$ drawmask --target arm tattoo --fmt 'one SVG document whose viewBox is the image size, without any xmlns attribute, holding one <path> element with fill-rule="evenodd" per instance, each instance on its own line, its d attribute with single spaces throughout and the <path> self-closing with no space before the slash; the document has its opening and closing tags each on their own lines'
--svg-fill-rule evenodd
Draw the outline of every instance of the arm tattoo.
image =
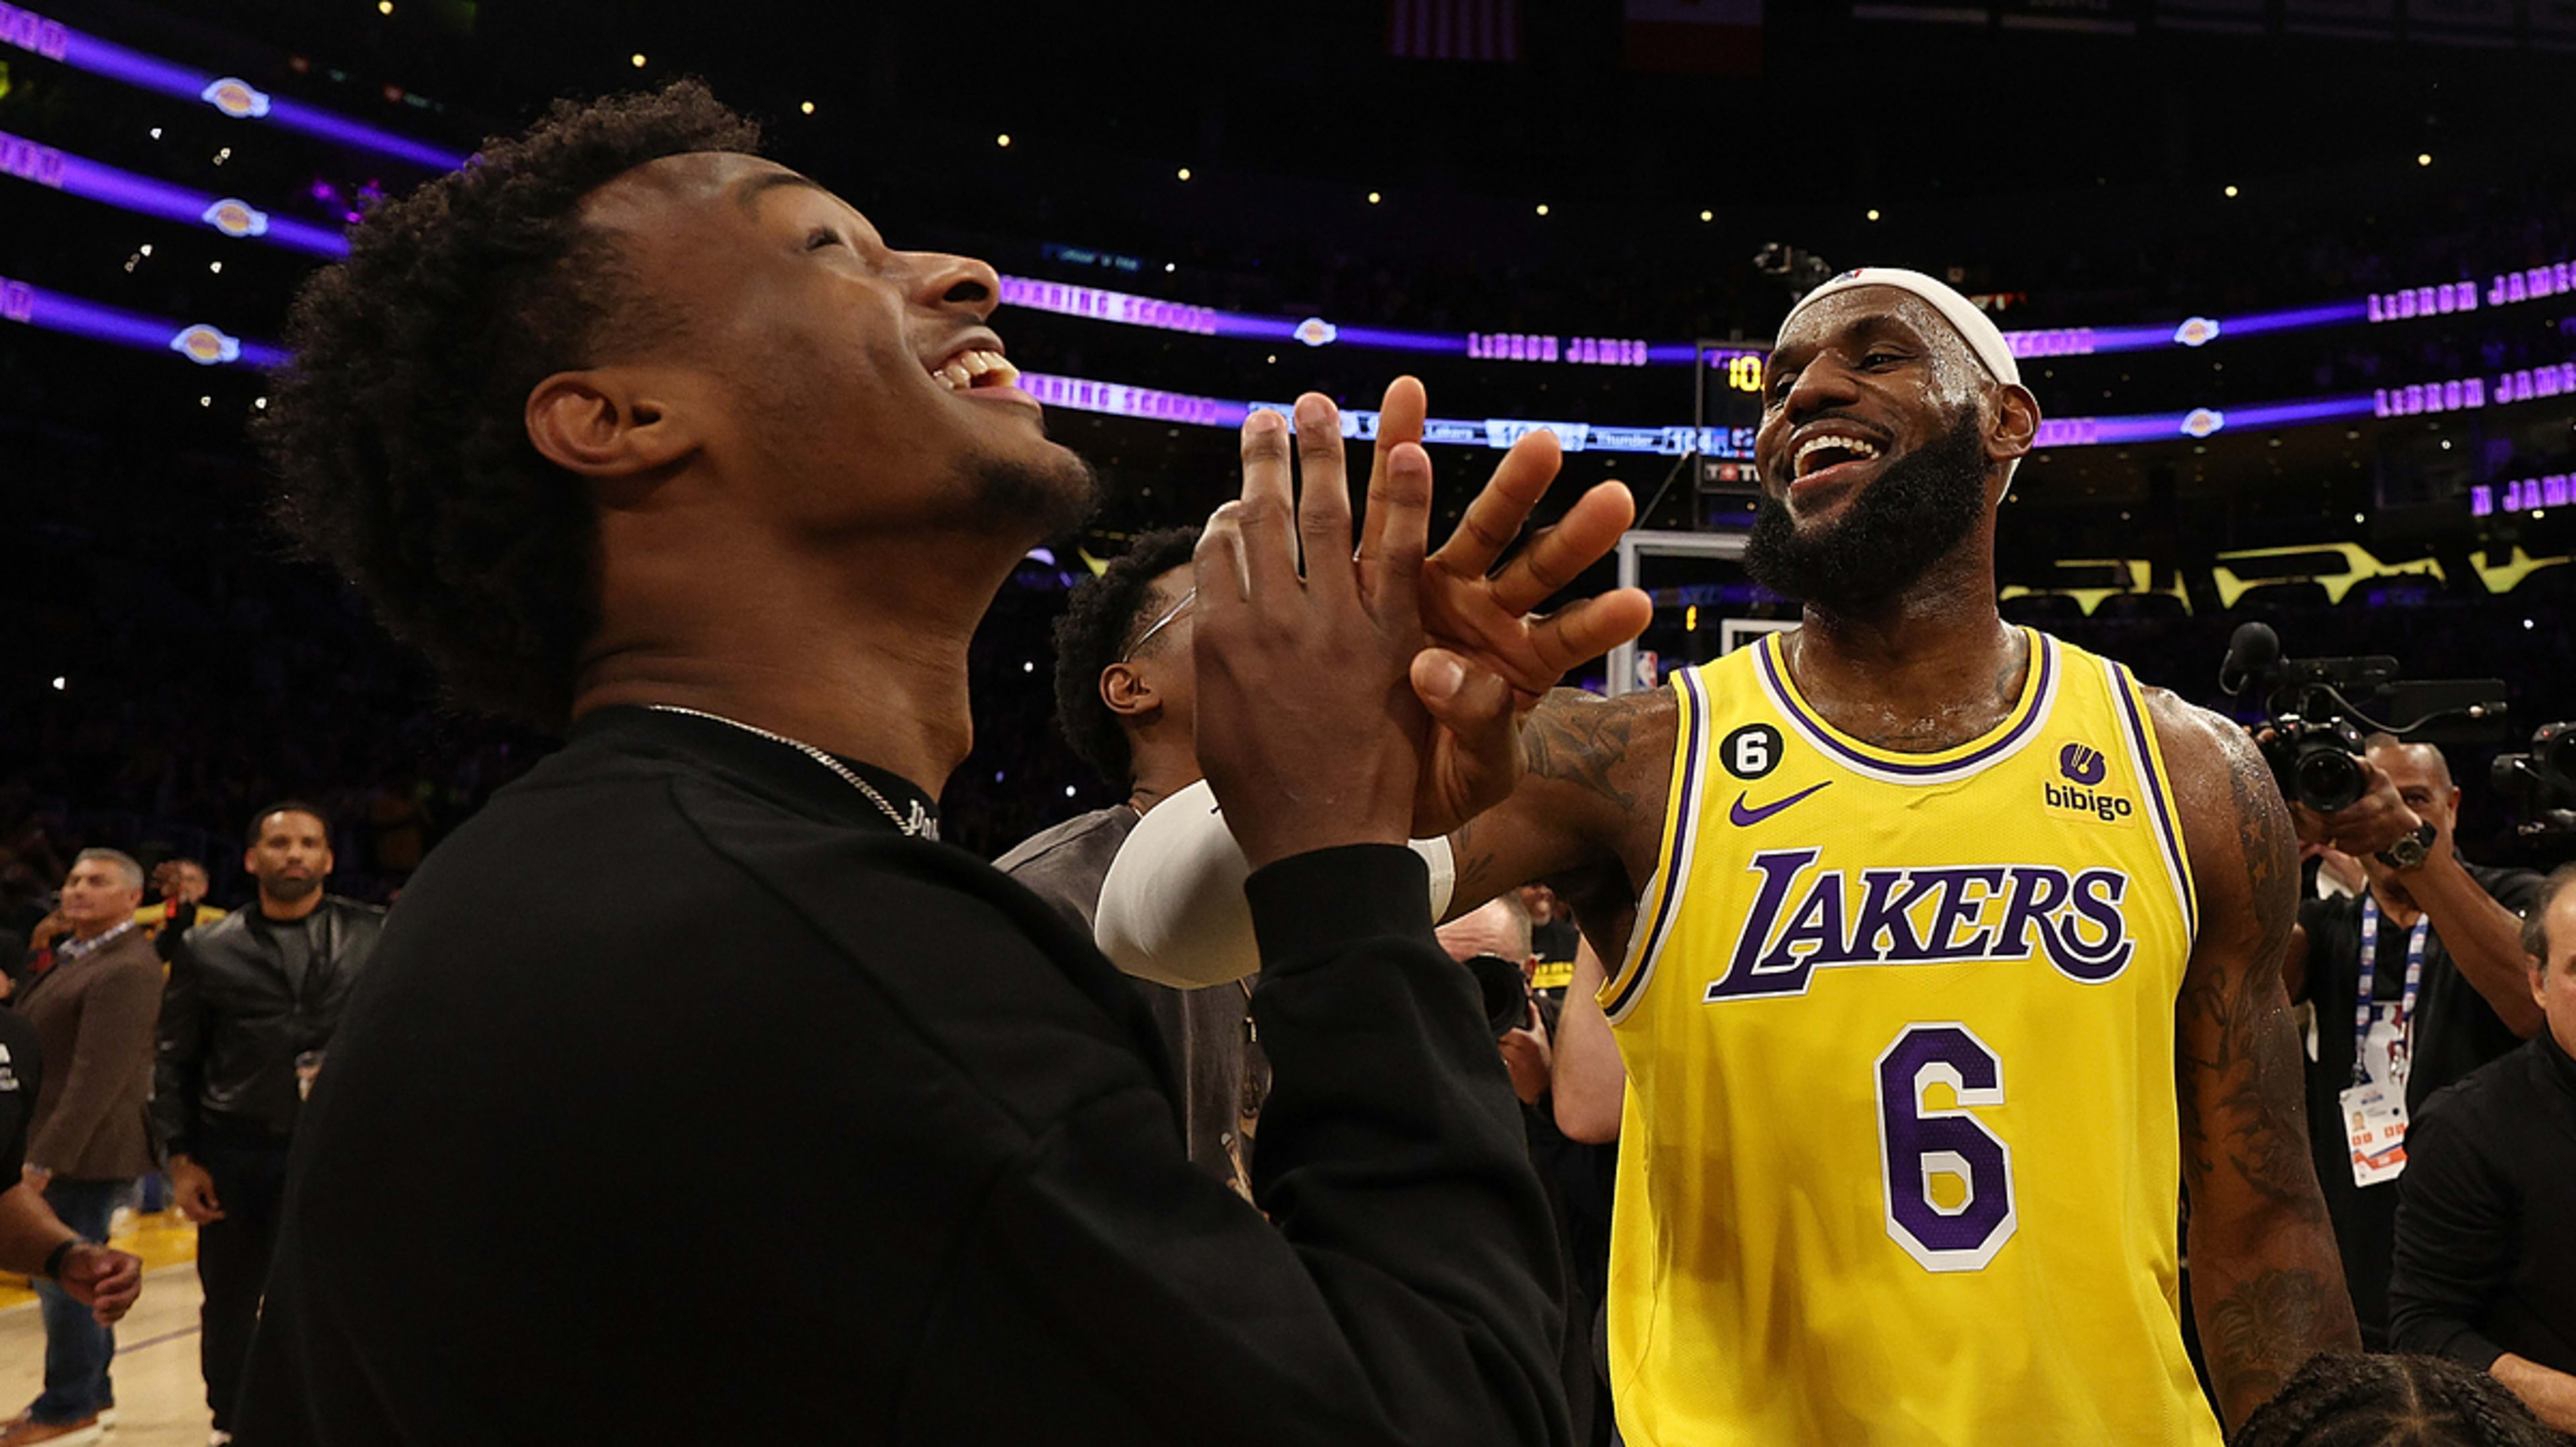
<svg viewBox="0 0 2576 1447">
<path fill-rule="evenodd" d="M 1452 919 L 1523 882 L 1500 879 L 1500 852 L 1492 847 L 1479 847 L 1475 835 L 1481 820 L 1471 819 L 1450 835 L 1453 854 L 1453 880 L 1448 918 Z"/>
<path fill-rule="evenodd" d="M 2202 935 L 2176 1000 L 2176 1061 L 2185 1184 L 2191 1202 L 2194 1293 L 2208 1363 L 2230 1424 L 2238 1424 L 2317 1351 L 2358 1349 L 2358 1332 L 2309 1152 L 2299 1049 L 2278 980 L 2297 917 L 2297 854 L 2287 810 L 2258 752 L 2231 724 L 2213 718 L 2204 725 L 2217 743 L 2214 757 L 2205 752 L 2192 809 L 2203 906 Z"/>
<path fill-rule="evenodd" d="M 1451 917 L 1509 888 L 1604 857 L 1626 868 L 1633 838 L 1644 838 L 1650 851 L 1663 823 L 1665 778 L 1669 775 L 1676 704 L 1671 690 L 1644 691 L 1605 701 L 1571 688 L 1546 694 L 1519 726 L 1523 779 L 1512 800 L 1450 832 L 1456 870 Z"/>
<path fill-rule="evenodd" d="M 1637 794 L 1613 777 L 1613 771 L 1627 762 L 1639 708 L 1622 700 L 1605 703 L 1573 690 L 1557 690 L 1541 701 L 1528 718 L 1523 735 L 1524 766 L 1531 775 L 1575 784 L 1608 800 L 1624 813 L 1637 806 Z M 1625 697 L 1655 701 L 1659 695 L 1649 692 Z"/>
<path fill-rule="evenodd" d="M 2276 978 L 2296 919 L 2296 847 L 2284 806 L 2268 773 L 2251 750 L 2231 751 L 2227 776 L 2251 912 L 2260 935 L 2247 969 L 2192 969 L 2177 1000 L 2179 1083 L 2186 1103 L 2182 1115 L 2187 1170 L 2204 1179 L 2217 1168 L 2219 1151 L 2242 1178 L 2271 1202 L 2323 1215 L 2304 1136 L 2304 1087 L 2283 1001 L 2259 983 Z M 2213 1108 L 2194 1109 L 2195 1074 L 2206 1077 Z"/>
<path fill-rule="evenodd" d="M 2350 1331 L 2350 1308 L 2339 1283 L 2329 1283 L 2315 1273 L 2273 1267 L 2260 1272 L 2208 1307 L 2203 1347 L 2228 1401 L 2258 1404 L 2271 1398 L 2304 1360 L 2300 1345 L 2333 1331 L 2335 1315 L 2340 1312 Z M 2240 1422 L 2247 1406 L 2234 1411 Z"/>
</svg>

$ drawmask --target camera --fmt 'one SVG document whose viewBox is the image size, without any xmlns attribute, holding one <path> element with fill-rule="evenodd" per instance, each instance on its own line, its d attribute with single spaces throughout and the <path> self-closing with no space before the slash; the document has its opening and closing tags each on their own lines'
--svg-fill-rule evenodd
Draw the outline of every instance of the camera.
<svg viewBox="0 0 2576 1447">
<path fill-rule="evenodd" d="M 2507 704 L 2502 680 L 2401 680 L 2397 659 L 2383 656 L 2291 660 L 2282 657 L 2279 636 L 2269 625 L 2250 621 L 2236 628 L 2220 671 L 2220 687 L 2231 696 L 2252 701 L 2265 711 L 2263 753 L 2285 798 L 2327 815 L 2351 806 L 2366 793 L 2368 774 L 2361 758 L 2366 731 L 2391 734 L 2411 743 L 2489 744 L 2501 736 Z M 2569 749 L 2569 763 L 2576 763 L 2576 748 Z"/>
<path fill-rule="evenodd" d="M 2343 718 L 2311 719 L 2287 713 L 2267 721 L 2273 733 L 2261 746 L 2285 797 L 2299 801 L 2319 813 L 2334 813 L 2355 803 L 2367 792 L 2367 772 L 2361 759 L 2365 740 L 2360 730 Z"/>
<path fill-rule="evenodd" d="M 2498 754 L 2492 765 L 2491 781 L 2498 790 L 2514 801 L 2515 812 L 2527 819 L 2521 830 L 2527 834 L 2567 832 L 2568 826 L 2550 816 L 2576 809 L 2576 723 L 2560 721 L 2542 724 L 2532 735 L 2527 752 Z"/>
<path fill-rule="evenodd" d="M 1480 954 L 1463 962 L 1479 984 L 1489 1026 L 1497 1038 L 1527 1025 L 1530 996 L 1523 965 L 1498 955 Z"/>
</svg>

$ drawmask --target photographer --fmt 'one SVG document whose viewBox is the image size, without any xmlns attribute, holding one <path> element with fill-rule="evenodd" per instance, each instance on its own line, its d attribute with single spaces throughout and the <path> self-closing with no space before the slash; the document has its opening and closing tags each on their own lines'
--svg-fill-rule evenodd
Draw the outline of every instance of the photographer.
<svg viewBox="0 0 2576 1447">
<path fill-rule="evenodd" d="M 2388 1345 L 2388 1290 L 2405 1120 L 2433 1093 L 2515 1047 L 2541 1027 L 2519 941 L 2520 915 L 2535 899 L 2540 879 L 2527 871 L 2483 868 L 2460 859 L 2453 846 L 2453 827 L 2460 793 L 2439 750 L 2378 733 L 2365 742 L 2366 791 L 2354 805 L 2325 815 L 2294 802 L 2290 810 L 2303 842 L 2331 846 L 2362 860 L 2368 886 L 2355 898 L 2306 900 L 2284 964 L 2288 995 L 2315 1005 L 2315 1028 L 2309 1051 L 2307 1101 L 2312 1150 L 2366 1344 L 2378 1349 Z"/>
</svg>

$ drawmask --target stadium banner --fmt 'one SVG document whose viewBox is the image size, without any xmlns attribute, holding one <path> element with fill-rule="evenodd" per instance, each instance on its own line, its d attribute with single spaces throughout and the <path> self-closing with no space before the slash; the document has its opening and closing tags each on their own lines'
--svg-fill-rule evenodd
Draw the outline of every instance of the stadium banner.
<svg viewBox="0 0 2576 1447">
<path fill-rule="evenodd" d="M 2537 47 L 2557 49 L 2576 49 L 2576 0 L 2529 0 L 2527 17 L 2532 43 Z"/>
<path fill-rule="evenodd" d="M 2406 0 L 2408 39 L 2445 44 L 2510 48 L 2515 42 L 2515 0 Z"/>
<path fill-rule="evenodd" d="M 1395 57 L 1427 60 L 1509 62 L 1521 59 L 1521 16 L 1518 0 L 1389 0 L 1388 52 Z"/>
<path fill-rule="evenodd" d="M 1883 3 L 1879 0 L 1856 0 L 1851 9 L 1854 20 L 1887 20 L 1989 27 L 1993 21 L 1993 10 L 1983 5 L 1937 3 L 1937 0 L 1900 0 L 1896 3 Z"/>
<path fill-rule="evenodd" d="M 1996 6 L 2001 24 L 2005 29 L 2082 34 L 2135 35 L 2146 7 L 2143 0 L 2004 0 Z"/>
<path fill-rule="evenodd" d="M 2268 0 L 2160 0 L 2155 9 L 2155 21 L 2159 29 L 2190 30 L 2242 34 L 2260 34 L 2266 30 Z"/>
<path fill-rule="evenodd" d="M 2394 38 L 2395 0 L 2283 0 L 2284 25 L 2292 33 L 2371 39 L 2390 39 Z"/>
<path fill-rule="evenodd" d="M 1623 63 L 1630 70 L 1750 77 L 1761 74 L 1763 0 L 1624 0 Z"/>
</svg>

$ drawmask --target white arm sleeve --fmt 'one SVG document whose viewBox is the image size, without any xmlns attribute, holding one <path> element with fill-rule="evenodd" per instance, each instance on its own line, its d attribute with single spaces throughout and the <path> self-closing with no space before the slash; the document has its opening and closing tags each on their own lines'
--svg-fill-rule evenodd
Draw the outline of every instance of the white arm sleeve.
<svg viewBox="0 0 2576 1447">
<path fill-rule="evenodd" d="M 1106 877 L 1096 914 L 1095 936 L 1102 951 L 1122 972 L 1184 990 L 1228 983 L 1256 974 L 1260 965 L 1251 916 L 1242 887 L 1249 873 L 1247 859 L 1227 828 L 1208 784 L 1203 780 L 1172 795 L 1146 815 L 1121 847 Z M 1435 921 L 1446 911 L 1454 882 L 1454 859 L 1447 839 L 1413 840 L 1410 847 L 1430 866 L 1429 913 Z"/>
</svg>

